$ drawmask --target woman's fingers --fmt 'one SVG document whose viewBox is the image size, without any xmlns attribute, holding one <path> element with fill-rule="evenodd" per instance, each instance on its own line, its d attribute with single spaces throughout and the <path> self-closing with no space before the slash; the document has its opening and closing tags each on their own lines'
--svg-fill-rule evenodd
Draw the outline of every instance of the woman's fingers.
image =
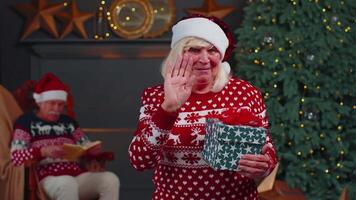
<svg viewBox="0 0 356 200">
<path fill-rule="evenodd" d="M 186 69 L 188 62 L 189 57 L 185 54 L 184 54 L 180 65 L 179 68 L 179 70 L 177 76 L 183 76 L 184 78 L 184 73 Z"/>
<path fill-rule="evenodd" d="M 178 56 L 176 60 L 173 68 L 172 69 L 171 77 L 173 77 L 178 76 L 181 64 L 182 62 L 182 58 L 183 60 L 182 56 Z"/>
<path fill-rule="evenodd" d="M 247 154 L 242 156 L 239 162 L 239 165 L 244 166 L 259 168 L 266 169 L 268 168 L 268 162 L 269 158 L 265 155 L 255 155 Z"/>
<path fill-rule="evenodd" d="M 189 77 L 191 73 L 192 69 L 193 61 L 192 57 L 189 56 L 185 54 L 186 55 L 180 56 L 178 56 L 175 62 L 173 67 L 171 67 L 170 76 L 171 77 L 175 77 L 179 76 L 184 77 Z M 167 65 L 170 66 L 172 65 Z"/>
<path fill-rule="evenodd" d="M 241 156 L 241 159 L 244 160 L 258 161 L 265 162 L 269 161 L 269 160 L 268 156 L 261 154 L 256 155 L 252 154 L 245 154 Z"/>
<path fill-rule="evenodd" d="M 252 178 L 260 178 L 264 176 L 269 167 L 268 162 L 269 159 L 268 156 L 264 155 L 257 155 L 248 154 L 241 156 L 241 158 L 238 165 L 238 169 L 239 173 L 245 176 Z"/>
<path fill-rule="evenodd" d="M 261 175 L 265 173 L 265 171 L 266 170 L 257 168 L 245 166 L 240 166 L 239 168 L 240 172 L 249 174 L 253 175 L 257 175 L 261 174 Z"/>
<path fill-rule="evenodd" d="M 184 69 L 183 76 L 184 77 L 190 77 L 192 70 L 193 63 L 193 59 L 192 57 L 188 57 L 187 59 L 187 63 Z"/>
<path fill-rule="evenodd" d="M 268 164 L 266 162 L 252 161 L 244 160 L 240 160 L 239 165 L 242 166 L 257 168 L 262 169 L 266 169 L 268 168 Z"/>
</svg>

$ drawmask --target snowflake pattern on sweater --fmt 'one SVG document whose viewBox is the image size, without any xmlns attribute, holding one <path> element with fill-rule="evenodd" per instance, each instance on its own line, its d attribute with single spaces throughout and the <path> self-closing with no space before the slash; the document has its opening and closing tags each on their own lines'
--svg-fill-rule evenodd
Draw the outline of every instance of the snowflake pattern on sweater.
<svg viewBox="0 0 356 200">
<path fill-rule="evenodd" d="M 155 186 L 155 190 L 152 199 L 166 200 L 177 199 L 181 200 L 190 199 L 224 200 L 233 199 L 244 199 L 249 200 L 258 199 L 257 191 L 255 181 L 236 172 L 223 170 L 215 171 L 203 160 L 202 155 L 205 133 L 205 123 L 207 118 L 213 118 L 218 116 L 225 110 L 231 108 L 243 108 L 248 109 L 262 120 L 264 128 L 268 129 L 268 120 L 265 107 L 260 93 L 257 89 L 247 82 L 236 78 L 231 78 L 223 90 L 217 93 L 197 94 L 193 93 L 177 113 L 167 113 L 160 107 L 164 99 L 164 91 L 162 85 L 148 88 L 144 90 L 143 95 L 141 99 L 143 104 L 140 110 L 139 123 L 133 139 L 130 145 L 129 150 L 130 161 L 133 167 L 138 170 L 154 169 L 153 182 Z M 266 143 L 269 147 L 266 154 L 270 157 L 269 172 L 271 172 L 277 163 L 276 153 L 269 134 L 267 134 Z"/>
<path fill-rule="evenodd" d="M 16 166 L 29 164 L 33 162 L 37 162 L 36 169 L 40 180 L 51 175 L 55 176 L 66 175 L 77 176 L 86 170 L 81 168 L 78 162 L 71 162 L 64 159 L 55 159 L 42 157 L 40 150 L 43 147 L 51 145 L 61 145 L 65 143 L 74 144 L 85 145 L 89 140 L 80 128 L 77 122 L 65 115 L 61 115 L 57 122 L 47 122 L 37 117 L 35 113 L 29 113 L 21 116 L 15 121 L 13 137 L 11 144 L 11 157 L 12 163 Z"/>
</svg>

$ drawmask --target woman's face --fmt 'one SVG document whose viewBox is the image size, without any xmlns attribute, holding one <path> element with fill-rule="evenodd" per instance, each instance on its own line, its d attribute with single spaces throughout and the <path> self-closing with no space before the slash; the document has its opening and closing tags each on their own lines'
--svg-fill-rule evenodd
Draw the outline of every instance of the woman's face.
<svg viewBox="0 0 356 200">
<path fill-rule="evenodd" d="M 220 63 L 221 57 L 220 53 L 217 48 L 212 45 L 207 45 L 209 46 L 195 46 L 191 47 L 185 51 L 185 54 L 192 57 L 193 61 L 192 74 L 195 75 L 196 79 L 195 84 L 212 84 L 218 72 L 218 64 Z"/>
</svg>

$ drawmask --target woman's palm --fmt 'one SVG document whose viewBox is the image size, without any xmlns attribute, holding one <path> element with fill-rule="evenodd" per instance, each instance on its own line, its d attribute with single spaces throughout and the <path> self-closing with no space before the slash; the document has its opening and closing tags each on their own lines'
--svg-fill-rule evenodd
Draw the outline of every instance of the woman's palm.
<svg viewBox="0 0 356 200">
<path fill-rule="evenodd" d="M 194 77 L 191 76 L 192 66 L 192 59 L 185 56 L 182 58 L 178 58 L 174 66 L 167 66 L 167 72 L 165 77 L 164 88 L 165 96 L 164 103 L 174 110 L 176 110 L 182 106 L 187 100 L 191 94 Z"/>
</svg>

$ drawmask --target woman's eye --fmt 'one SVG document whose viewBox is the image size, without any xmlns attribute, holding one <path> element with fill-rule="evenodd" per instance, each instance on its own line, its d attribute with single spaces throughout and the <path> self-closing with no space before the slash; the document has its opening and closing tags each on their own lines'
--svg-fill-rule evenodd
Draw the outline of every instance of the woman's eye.
<svg viewBox="0 0 356 200">
<path fill-rule="evenodd" d="M 198 48 L 189 48 L 189 50 L 188 51 L 192 53 L 199 53 L 200 51 L 200 49 Z"/>
<path fill-rule="evenodd" d="M 217 53 L 219 51 L 215 48 L 212 48 L 208 50 L 208 52 L 213 53 Z"/>
</svg>

